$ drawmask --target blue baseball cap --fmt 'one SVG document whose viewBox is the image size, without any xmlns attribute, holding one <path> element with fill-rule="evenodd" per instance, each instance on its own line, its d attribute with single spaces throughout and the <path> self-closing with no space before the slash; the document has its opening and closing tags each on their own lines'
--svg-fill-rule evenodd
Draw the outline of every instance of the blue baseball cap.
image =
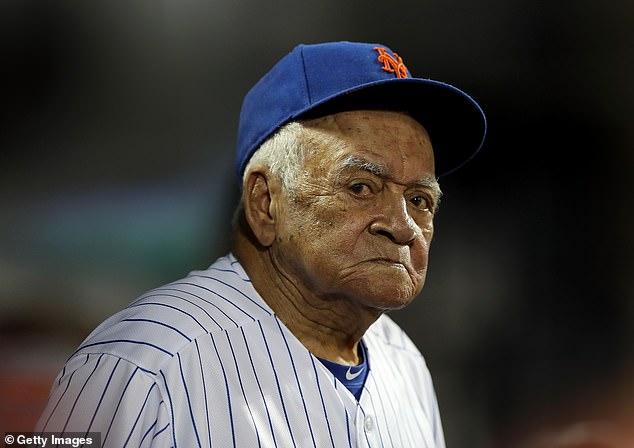
<svg viewBox="0 0 634 448">
<path fill-rule="evenodd" d="M 400 56 L 384 45 L 379 44 L 348 42 L 332 42 L 308 45 L 298 45 L 257 82 L 245 96 L 240 114 L 235 167 L 238 175 L 242 174 L 250 158 L 263 142 L 285 124 L 291 121 L 321 116 L 348 110 L 390 110 L 408 113 L 423 125 L 429 134 L 434 150 L 438 177 L 451 173 L 469 161 L 481 148 L 486 132 L 486 118 L 480 106 L 466 93 L 451 85 L 434 80 L 412 77 Z"/>
</svg>

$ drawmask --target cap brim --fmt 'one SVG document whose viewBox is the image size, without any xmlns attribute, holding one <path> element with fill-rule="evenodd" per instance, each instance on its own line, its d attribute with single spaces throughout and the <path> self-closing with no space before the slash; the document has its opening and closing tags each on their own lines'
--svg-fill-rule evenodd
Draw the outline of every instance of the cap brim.
<svg viewBox="0 0 634 448">
<path fill-rule="evenodd" d="M 391 110 L 408 113 L 423 125 L 429 134 L 434 149 L 436 172 L 437 177 L 441 177 L 458 169 L 476 155 L 483 143 L 487 127 L 485 115 L 479 105 L 466 93 L 448 84 L 432 80 L 416 78 L 403 78 L 399 79 L 383 80 L 359 86 L 324 99 L 318 103 L 312 105 L 295 116 L 296 119 L 317 117 L 348 110 Z"/>
</svg>

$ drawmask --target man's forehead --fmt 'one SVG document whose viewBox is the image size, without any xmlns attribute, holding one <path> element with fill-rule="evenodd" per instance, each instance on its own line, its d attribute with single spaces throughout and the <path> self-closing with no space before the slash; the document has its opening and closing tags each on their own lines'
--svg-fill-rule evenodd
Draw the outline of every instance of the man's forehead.
<svg viewBox="0 0 634 448">
<path fill-rule="evenodd" d="M 429 135 L 423 125 L 409 115 L 403 112 L 376 110 L 355 110 L 351 111 L 340 112 L 309 120 L 301 121 L 309 141 L 322 140 L 329 145 L 337 142 L 333 149 L 341 149 L 342 147 L 364 149 L 372 152 L 374 145 L 386 146 L 401 145 L 412 147 L 419 146 L 421 150 L 431 150 L 432 144 Z"/>
<path fill-rule="evenodd" d="M 352 169 L 363 170 L 385 178 L 391 178 L 403 184 L 411 184 L 423 180 L 427 183 L 430 178 L 434 178 L 434 157 L 432 145 L 428 135 L 423 126 L 408 115 L 399 112 L 358 110 L 336 113 L 302 123 L 305 131 L 303 141 L 305 163 L 318 168 L 323 172 L 329 172 L 339 176 L 343 171 Z"/>
</svg>

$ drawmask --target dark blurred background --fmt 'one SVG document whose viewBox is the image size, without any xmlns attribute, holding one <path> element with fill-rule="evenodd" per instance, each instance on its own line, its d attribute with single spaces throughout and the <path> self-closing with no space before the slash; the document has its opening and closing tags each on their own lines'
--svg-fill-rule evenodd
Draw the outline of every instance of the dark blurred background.
<svg viewBox="0 0 634 448">
<path fill-rule="evenodd" d="M 42 409 L 52 380 L 68 355 L 98 323 L 144 291 L 208 265 L 228 249 L 231 212 L 239 190 L 231 168 L 240 102 L 251 85 L 296 43 L 341 40 L 382 42 L 401 54 L 413 75 L 443 80 L 463 88 L 481 103 L 489 119 L 489 136 L 482 152 L 469 166 L 441 181 L 445 196 L 438 216 L 427 288 L 411 307 L 393 314 L 423 351 L 434 376 L 449 448 L 536 447 L 559 440 L 582 441 L 593 428 L 606 439 L 634 428 L 634 169 L 634 3 L 628 0 L 578 1 L 551 0 L 305 1 L 224 0 L 47 2 L 4 0 L 0 5 L 1 132 L 0 137 L 0 415 L 0 431 L 29 430 Z"/>
</svg>

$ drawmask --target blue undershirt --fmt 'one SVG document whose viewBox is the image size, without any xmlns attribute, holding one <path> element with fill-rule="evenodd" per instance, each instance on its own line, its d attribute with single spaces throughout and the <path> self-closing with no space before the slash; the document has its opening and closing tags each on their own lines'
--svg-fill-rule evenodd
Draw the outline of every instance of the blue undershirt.
<svg viewBox="0 0 634 448">
<path fill-rule="evenodd" d="M 349 366 L 336 363 L 320 358 L 318 358 L 323 365 L 353 394 L 358 401 L 360 398 L 367 375 L 369 370 L 365 348 L 363 343 L 359 343 L 359 351 L 362 359 L 362 363 L 356 366 Z"/>
</svg>

